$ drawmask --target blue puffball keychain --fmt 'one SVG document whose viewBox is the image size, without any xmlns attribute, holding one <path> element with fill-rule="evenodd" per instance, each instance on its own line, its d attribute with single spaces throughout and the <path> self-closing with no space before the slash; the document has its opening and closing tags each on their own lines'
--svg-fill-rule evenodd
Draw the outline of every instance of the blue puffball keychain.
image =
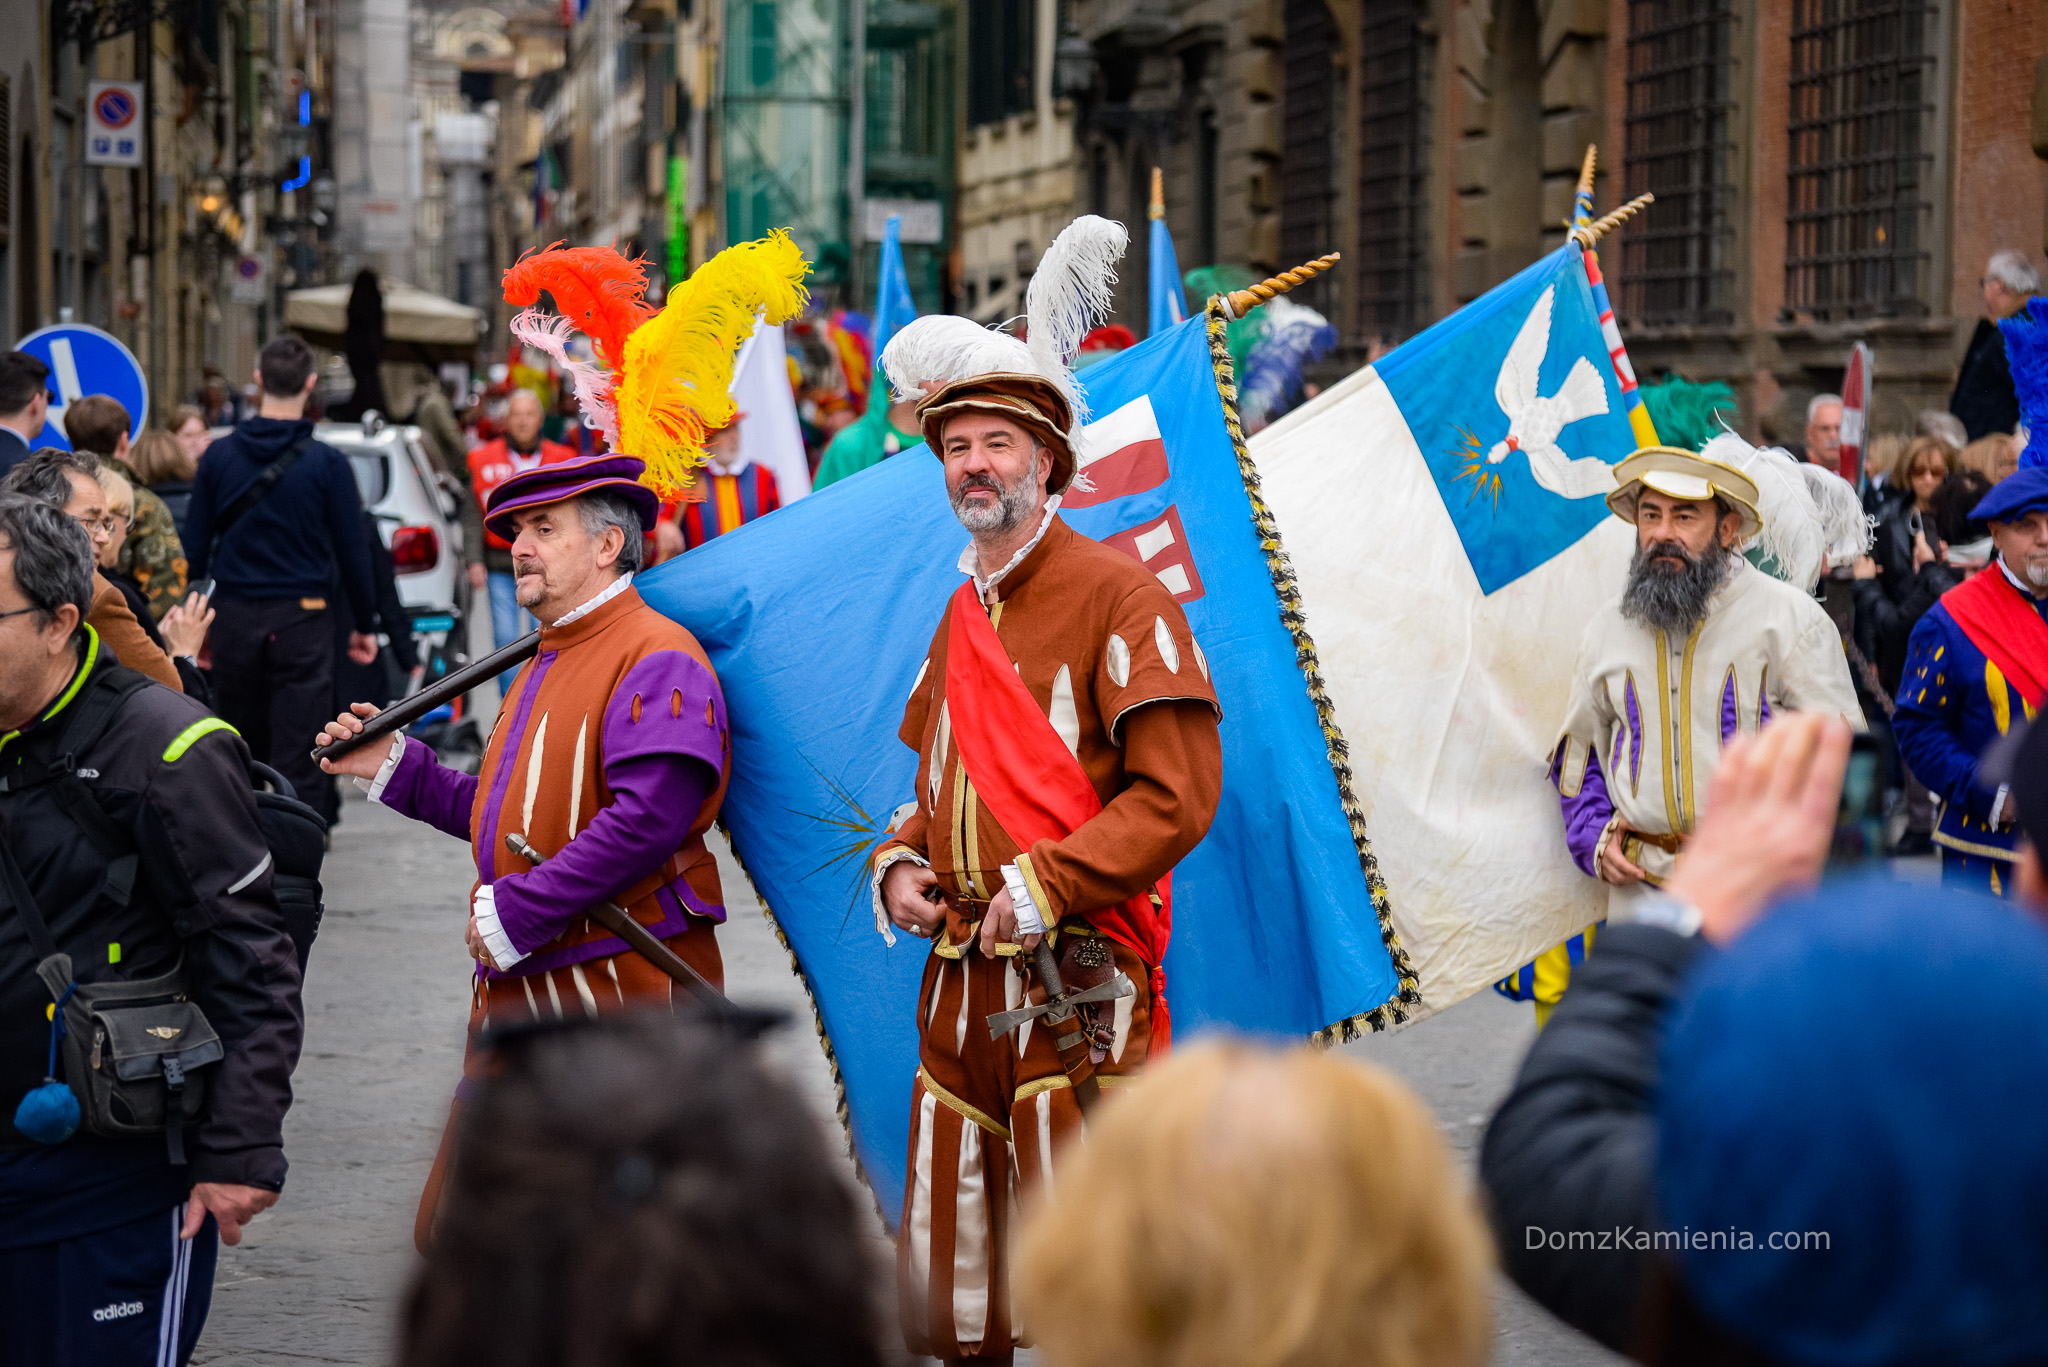
<svg viewBox="0 0 2048 1367">
<path fill-rule="evenodd" d="M 77 1098 L 66 1084 L 55 1079 L 58 1046 L 65 1031 L 64 1008 L 77 985 L 74 981 L 53 1006 L 48 1066 L 45 1082 L 25 1095 L 16 1110 L 13 1123 L 19 1132 L 34 1142 L 52 1145 L 66 1141 L 78 1130 L 81 1120 L 81 1110 Z"/>
</svg>

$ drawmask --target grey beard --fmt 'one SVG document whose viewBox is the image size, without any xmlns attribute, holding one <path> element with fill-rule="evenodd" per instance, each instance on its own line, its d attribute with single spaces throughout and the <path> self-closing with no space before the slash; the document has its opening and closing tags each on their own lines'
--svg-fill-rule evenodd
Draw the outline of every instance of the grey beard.
<svg viewBox="0 0 2048 1367">
<path fill-rule="evenodd" d="M 2048 590 L 2048 561 L 2037 561 L 2030 559 L 2022 575 L 2038 590 Z"/>
<path fill-rule="evenodd" d="M 1039 460 L 1035 455 L 1031 466 L 1014 486 L 1005 488 L 986 476 L 970 476 L 950 498 L 952 507 L 959 521 L 976 537 L 1005 534 L 1020 526 L 1029 513 L 1034 489 L 1040 472 Z M 972 488 L 993 488 L 998 494 L 998 502 L 992 507 L 972 507 L 965 503 L 964 496 Z"/>
<path fill-rule="evenodd" d="M 1623 617 L 1672 637 L 1687 638 L 1706 615 L 1711 598 L 1732 574 L 1737 553 L 1717 542 L 1698 556 L 1691 555 L 1675 542 L 1659 542 L 1637 550 L 1631 564 L 1628 582 L 1620 603 Z M 1685 568 L 1674 572 L 1652 565 L 1650 556 L 1674 551 L 1685 557 Z"/>
</svg>

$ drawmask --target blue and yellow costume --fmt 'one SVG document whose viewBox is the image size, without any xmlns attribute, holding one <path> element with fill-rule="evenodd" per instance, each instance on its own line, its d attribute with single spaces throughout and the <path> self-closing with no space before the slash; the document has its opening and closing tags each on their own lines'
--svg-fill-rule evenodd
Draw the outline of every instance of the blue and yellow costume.
<svg viewBox="0 0 2048 1367">
<path fill-rule="evenodd" d="M 2039 596 L 1999 558 L 1976 578 L 1946 595 L 1913 629 L 1893 723 L 1901 753 L 1913 773 L 1945 803 L 1933 838 L 1943 851 L 1944 879 L 2011 897 L 2019 834 L 2004 794 L 1978 781 L 1978 766 L 1988 748 L 2015 725 L 2035 715 L 2042 706 L 2039 680 L 2048 679 L 2048 597 Z M 2026 469 L 2002 482 L 1972 513 L 1973 519 L 1995 522 L 2014 521 L 2048 508 L 2048 469 Z M 1972 596 L 1979 606 L 1976 632 L 1968 631 L 1958 616 Z M 1991 598 L 2002 628 L 1987 636 L 1981 604 Z M 2033 631 L 2029 614 L 2040 617 L 2044 629 Z"/>
</svg>

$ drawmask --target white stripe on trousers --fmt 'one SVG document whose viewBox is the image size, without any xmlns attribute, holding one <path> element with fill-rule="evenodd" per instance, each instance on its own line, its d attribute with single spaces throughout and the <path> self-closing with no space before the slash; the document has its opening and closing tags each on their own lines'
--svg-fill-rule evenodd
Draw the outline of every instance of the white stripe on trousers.
<svg viewBox="0 0 2048 1367">
<path fill-rule="evenodd" d="M 173 1207 L 171 1214 L 172 1252 L 169 1271 L 165 1283 L 161 1310 L 157 1367 L 176 1367 L 182 1330 L 183 1311 L 189 1280 L 192 1241 L 181 1237 L 186 1207 Z"/>
</svg>

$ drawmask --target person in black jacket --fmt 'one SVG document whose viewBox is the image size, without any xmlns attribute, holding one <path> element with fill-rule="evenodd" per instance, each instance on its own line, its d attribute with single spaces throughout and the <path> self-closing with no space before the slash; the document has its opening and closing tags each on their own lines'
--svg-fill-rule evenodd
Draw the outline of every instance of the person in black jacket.
<svg viewBox="0 0 2048 1367">
<path fill-rule="evenodd" d="M 1987 315 L 1978 321 L 1960 366 L 1948 410 L 1963 422 L 1968 442 L 1995 433 L 2012 433 L 2019 421 L 2019 407 L 2003 336 L 1997 321 L 2017 313 L 2040 288 L 2039 274 L 2023 253 L 2009 249 L 1994 252 L 1980 281 Z"/>
<path fill-rule="evenodd" d="M 1479 1162 L 1505 1270 L 1525 1292 L 1560 1318 L 1619 1352 L 1636 1348 L 1655 1264 L 1633 1237 L 1660 1229 L 1656 1190 L 1659 1047 L 1663 1022 L 1689 970 L 1741 933 L 1773 900 L 1817 880 L 1828 851 L 1851 738 L 1845 722 L 1816 714 L 1787 714 L 1757 735 L 1732 742 L 1714 773 L 1706 809 L 1678 867 L 1659 895 L 1645 899 L 1634 923 L 1607 927 L 1525 1060 L 1514 1087 L 1489 1125 Z"/>
<path fill-rule="evenodd" d="M 7 907 L 0 919 L 0 1340 L 6 1360 L 44 1364 L 185 1363 L 207 1311 L 218 1238 L 237 1244 L 244 1224 L 275 1201 L 287 1174 L 281 1134 L 302 1033 L 297 962 L 270 882 L 271 857 L 258 825 L 245 748 L 232 729 L 190 699 L 118 666 L 82 619 L 94 590 L 90 539 L 64 514 L 21 496 L 0 496 L 0 872 Z M 160 977 L 182 964 L 190 993 L 224 1047 L 207 1072 L 205 1109 L 182 1136 L 182 1165 L 163 1134 L 126 1138 L 45 1131 L 19 1104 L 65 1066 L 53 1047 L 53 992 L 36 970 L 50 956 L 41 943 L 71 957 L 73 982 L 92 984 Z"/>
<path fill-rule="evenodd" d="M 328 594 L 338 567 L 349 623 L 347 658 L 366 664 L 376 659 L 375 602 L 363 534 L 361 496 L 346 456 L 311 437 L 314 425 L 302 416 L 316 379 L 312 353 L 303 341 L 287 335 L 264 346 L 257 371 L 263 393 L 259 414 L 212 444 L 201 464 L 183 532 L 190 579 L 215 578 L 217 619 L 211 641 L 214 682 L 219 713 L 332 824 L 339 810 L 331 788 L 309 757 L 311 739 L 332 715 L 335 637 Z"/>
</svg>

